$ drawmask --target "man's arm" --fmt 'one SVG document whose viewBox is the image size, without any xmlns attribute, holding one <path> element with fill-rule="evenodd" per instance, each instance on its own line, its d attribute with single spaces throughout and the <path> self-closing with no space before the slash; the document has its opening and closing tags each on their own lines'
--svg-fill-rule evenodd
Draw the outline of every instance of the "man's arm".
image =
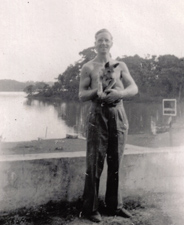
<svg viewBox="0 0 184 225">
<path fill-rule="evenodd" d="M 122 78 L 124 82 L 125 80 L 126 87 L 125 89 L 120 92 L 122 93 L 120 93 L 122 97 L 120 98 L 130 97 L 136 95 L 138 92 L 138 88 L 134 80 L 130 74 L 130 73 L 125 63 L 122 62 L 120 65 L 121 65 L 122 71 Z"/>
<path fill-rule="evenodd" d="M 128 69 L 125 63 L 121 62 L 120 64 L 122 80 L 124 81 L 126 85 L 125 89 L 121 90 L 112 89 L 108 90 L 107 91 L 108 94 L 105 100 L 108 103 L 112 103 L 117 100 L 133 96 L 137 94 L 138 92 L 138 88 L 135 82 L 130 74 Z"/>
<path fill-rule="evenodd" d="M 85 64 L 82 68 L 80 77 L 79 90 L 79 99 L 82 101 L 88 101 L 94 99 L 96 96 L 97 98 L 97 88 L 95 89 L 89 89 L 91 84 L 90 70 L 88 66 L 86 65 Z"/>
</svg>

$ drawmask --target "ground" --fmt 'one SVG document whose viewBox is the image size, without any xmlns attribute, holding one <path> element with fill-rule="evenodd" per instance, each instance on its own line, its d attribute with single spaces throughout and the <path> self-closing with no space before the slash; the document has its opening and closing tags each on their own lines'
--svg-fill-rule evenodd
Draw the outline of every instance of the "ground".
<svg viewBox="0 0 184 225">
<path fill-rule="evenodd" d="M 18 211 L 8 215 L 2 215 L 0 218 L 0 224 L 5 225 L 13 225 L 17 224 L 24 225 L 61 225 L 68 224 L 73 225 L 96 224 L 85 218 L 80 218 L 81 201 L 80 201 L 71 204 L 67 203 L 53 203 L 51 202 L 46 205 L 40 207 L 35 209 L 22 209 Z M 130 225 L 169 225 L 173 224 L 169 214 L 167 215 L 164 207 L 166 196 L 162 194 L 150 194 L 150 193 L 143 197 L 139 196 L 134 196 L 128 197 L 124 199 L 125 207 L 127 209 L 131 212 L 133 216 L 132 219 L 126 219 L 119 217 L 114 217 L 105 215 L 102 199 L 100 202 L 100 209 L 102 213 L 102 222 L 99 224 L 119 225 L 119 224 Z"/>
<path fill-rule="evenodd" d="M 64 152 L 68 152 L 85 151 L 86 145 L 86 141 L 82 139 L 69 139 L 65 138 L 67 139 L 55 139 L 37 140 L 21 142 L 1 142 L 0 145 L 0 155 L 7 155 L 32 154 L 49 153 Z"/>
<path fill-rule="evenodd" d="M 105 215 L 105 213 L 102 200 L 100 200 L 100 208 L 102 215 L 102 221 L 99 225 L 121 225 L 119 224 L 128 225 L 180 225 L 184 224 L 184 208 L 182 207 L 184 204 L 184 198 L 178 193 L 148 193 L 143 196 L 137 196 L 125 197 L 124 202 L 125 208 L 131 212 L 133 216 L 131 219 L 126 219 L 119 217 L 114 217 Z M 15 211 L 10 214 L 1 214 L 0 219 L 0 225 L 13 225 L 17 224 L 22 225 L 85 225 L 96 224 L 83 217 L 79 217 L 82 203 L 80 199 L 77 202 L 69 203 L 60 202 L 60 203 L 49 202 L 47 205 L 41 206 L 37 208 L 27 209 L 23 209 Z"/>
</svg>

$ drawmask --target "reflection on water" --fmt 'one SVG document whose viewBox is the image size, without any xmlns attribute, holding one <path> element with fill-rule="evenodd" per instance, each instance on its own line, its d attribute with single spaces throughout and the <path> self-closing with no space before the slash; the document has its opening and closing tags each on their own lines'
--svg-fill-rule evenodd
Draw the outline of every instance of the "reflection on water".
<svg viewBox="0 0 184 225">
<path fill-rule="evenodd" d="M 86 123 L 90 108 L 90 103 L 61 102 L 43 101 L 26 99 L 24 93 L 0 93 L 0 111 L 1 115 L 0 120 L 0 132 L 1 140 L 8 141 L 19 141 L 34 140 L 40 138 L 62 138 L 66 136 L 66 133 L 71 133 L 76 132 L 81 136 L 85 137 L 86 133 Z M 162 113 L 162 103 L 146 103 L 126 102 L 124 103 L 129 123 L 129 130 L 128 143 L 138 145 L 145 146 L 158 147 L 172 145 L 181 145 L 182 144 L 184 117 L 184 104 L 178 104 L 178 113 L 177 117 L 163 116 Z"/>
<path fill-rule="evenodd" d="M 55 108 L 55 105 L 45 102 L 34 100 L 27 100 L 23 93 L 9 93 L 4 94 L 0 93 L 0 111 L 1 115 L 0 120 L 0 134 L 2 137 L 1 139 L 4 141 L 19 141 L 34 140 L 40 138 L 64 138 L 67 132 L 72 132 L 73 128 L 68 127 L 65 120 L 58 119 L 58 113 Z"/>
</svg>

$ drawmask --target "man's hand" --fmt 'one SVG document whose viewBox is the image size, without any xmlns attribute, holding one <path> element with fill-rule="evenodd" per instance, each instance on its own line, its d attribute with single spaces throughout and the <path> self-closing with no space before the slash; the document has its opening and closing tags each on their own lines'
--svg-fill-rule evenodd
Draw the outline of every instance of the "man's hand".
<svg viewBox="0 0 184 225">
<path fill-rule="evenodd" d="M 122 94 L 120 93 L 121 92 L 114 89 L 110 89 L 110 90 L 103 91 L 107 94 L 105 98 L 103 98 L 104 102 L 108 103 L 106 104 L 111 104 L 118 100 L 120 100 L 122 98 Z"/>
</svg>

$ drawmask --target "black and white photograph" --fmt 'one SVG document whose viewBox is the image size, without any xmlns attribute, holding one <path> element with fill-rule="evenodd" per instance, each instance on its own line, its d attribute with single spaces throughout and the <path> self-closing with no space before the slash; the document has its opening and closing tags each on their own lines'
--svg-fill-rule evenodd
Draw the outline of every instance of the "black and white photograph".
<svg viewBox="0 0 184 225">
<path fill-rule="evenodd" d="M 0 201 L 0 225 L 178 225 L 184 225 L 184 40 L 184 1 L 180 0 L 100 0 L 0 0 L 0 7 Z"/>
</svg>

